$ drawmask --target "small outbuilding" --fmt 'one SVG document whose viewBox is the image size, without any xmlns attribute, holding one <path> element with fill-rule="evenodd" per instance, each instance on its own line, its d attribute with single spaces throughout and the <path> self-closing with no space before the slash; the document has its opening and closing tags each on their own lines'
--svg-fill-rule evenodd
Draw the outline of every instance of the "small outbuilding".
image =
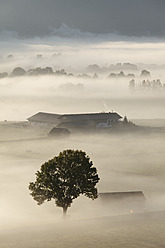
<svg viewBox="0 0 165 248">
<path fill-rule="evenodd" d="M 53 127 L 55 128 L 52 128 L 48 135 L 50 137 L 67 137 L 71 135 L 69 134 L 71 134 L 69 130 L 65 128 L 59 128 Z"/>
<path fill-rule="evenodd" d="M 108 211 L 108 209 L 113 212 L 122 213 L 130 213 L 143 212 L 145 209 L 145 201 L 146 199 L 142 191 L 133 191 L 129 192 L 115 192 L 99 193 L 99 198 L 101 205 L 107 209 Z"/>
</svg>

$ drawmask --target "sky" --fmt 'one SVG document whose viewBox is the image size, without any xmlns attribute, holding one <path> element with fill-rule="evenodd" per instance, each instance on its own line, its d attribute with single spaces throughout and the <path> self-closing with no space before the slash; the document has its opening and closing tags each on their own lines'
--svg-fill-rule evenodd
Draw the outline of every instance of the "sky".
<svg viewBox="0 0 165 248">
<path fill-rule="evenodd" d="M 165 33 L 165 0 L 87 0 L 43 0 L 0 0 L 0 32 L 9 31 L 14 32 L 22 38 L 27 38 L 48 36 L 60 29 L 64 24 L 71 28 L 80 30 L 82 32 L 87 32 L 95 34 L 102 34 L 113 33 L 130 37 L 134 36 L 139 37 L 143 36 L 150 37 L 164 37 Z"/>
<path fill-rule="evenodd" d="M 145 63 L 155 63 L 164 64 L 165 62 L 163 58 L 165 54 L 164 48 L 165 44 L 165 1 L 163 0 L 80 0 L 0 0 L 0 59 L 12 54 L 16 57 L 22 56 L 22 54 L 35 54 L 33 55 L 42 54 L 45 56 L 59 52 L 68 56 L 73 55 L 75 61 L 76 56 L 80 57 L 85 56 L 81 59 L 86 64 L 89 58 L 89 63 L 99 63 L 99 59 L 108 63 L 108 58 L 106 62 L 104 57 L 111 58 L 110 63 L 124 62 L 141 63 L 143 59 Z M 88 58 L 89 50 L 91 55 Z M 115 51 L 121 51 L 118 53 Z"/>
</svg>

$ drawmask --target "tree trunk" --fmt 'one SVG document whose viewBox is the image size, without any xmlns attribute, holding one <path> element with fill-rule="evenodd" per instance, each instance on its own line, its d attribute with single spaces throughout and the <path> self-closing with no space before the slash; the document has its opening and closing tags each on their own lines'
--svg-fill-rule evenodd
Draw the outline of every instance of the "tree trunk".
<svg viewBox="0 0 165 248">
<path fill-rule="evenodd" d="M 67 208 L 69 207 L 64 206 L 63 209 L 63 216 L 65 217 L 67 212 Z"/>
</svg>

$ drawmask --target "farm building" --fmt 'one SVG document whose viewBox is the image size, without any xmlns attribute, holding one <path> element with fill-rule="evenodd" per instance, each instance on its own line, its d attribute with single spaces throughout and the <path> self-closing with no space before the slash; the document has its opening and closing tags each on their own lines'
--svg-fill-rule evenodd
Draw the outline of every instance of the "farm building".
<svg viewBox="0 0 165 248">
<path fill-rule="evenodd" d="M 65 128 L 54 128 L 56 127 L 52 128 L 48 135 L 50 137 L 66 137 L 70 135 L 71 134 L 69 130 Z"/>
<path fill-rule="evenodd" d="M 117 192 L 99 193 L 99 198 L 100 202 L 104 207 L 113 212 L 122 213 L 130 213 L 143 212 L 145 209 L 145 197 L 142 191 L 133 191 L 131 192 Z"/>
<path fill-rule="evenodd" d="M 56 125 L 60 123 L 58 118 L 61 116 L 58 114 L 48 113 L 42 112 L 40 112 L 26 119 L 32 124 L 41 125 Z"/>
<path fill-rule="evenodd" d="M 85 127 L 92 127 L 99 128 L 101 127 L 106 128 L 111 127 L 119 122 L 119 121 L 122 117 L 118 114 L 114 112 L 110 112 L 106 113 L 97 113 L 79 114 L 68 114 L 62 115 L 57 119 L 59 119 L 62 126 L 65 127 L 71 125 L 69 126 Z"/>
<path fill-rule="evenodd" d="M 73 131 L 77 130 L 81 130 L 86 129 L 88 128 L 89 130 L 89 126 L 87 124 L 79 122 L 62 122 L 56 126 L 59 128 L 66 128 L 70 130 L 75 130 Z"/>
<path fill-rule="evenodd" d="M 102 113 L 96 113 L 76 114 L 66 114 L 62 115 L 49 113 L 40 112 L 32 116 L 27 119 L 31 124 L 34 124 L 40 126 L 48 125 L 53 127 L 69 129 L 70 131 L 81 130 L 93 130 L 101 128 L 103 129 L 108 128 L 112 128 L 113 126 L 117 126 L 117 124 L 121 123 L 120 120 L 122 117 L 118 114 L 114 112 Z"/>
</svg>

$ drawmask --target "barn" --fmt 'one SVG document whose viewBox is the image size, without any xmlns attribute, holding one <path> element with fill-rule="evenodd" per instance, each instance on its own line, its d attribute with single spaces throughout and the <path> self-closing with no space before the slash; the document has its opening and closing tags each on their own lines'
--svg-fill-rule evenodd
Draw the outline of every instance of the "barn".
<svg viewBox="0 0 165 248">
<path fill-rule="evenodd" d="M 102 112 L 100 113 L 96 113 L 78 114 L 68 114 L 62 115 L 59 117 L 58 118 L 60 122 L 61 124 L 62 122 L 63 127 L 71 125 L 72 127 L 73 125 L 75 126 L 83 128 L 84 127 L 89 128 L 87 127 L 98 128 L 102 127 L 105 128 L 111 128 L 112 126 L 117 124 L 122 117 L 118 114 L 116 112 L 112 112 L 104 113 L 106 112 Z"/>
<path fill-rule="evenodd" d="M 59 128 L 63 128 L 68 129 L 71 131 L 77 131 L 75 130 L 81 131 L 86 130 L 92 131 L 100 128 L 101 129 L 116 127 L 117 125 L 121 123 L 120 119 L 122 118 L 118 113 L 114 112 L 109 112 L 93 113 L 73 114 L 65 114 L 63 115 L 50 113 L 40 112 L 26 119 L 28 120 L 30 124 L 33 124 L 39 126 L 49 126 Z"/>
<path fill-rule="evenodd" d="M 134 213 L 143 212 L 145 209 L 145 203 L 146 199 L 142 191 L 132 191 L 128 192 L 113 192 L 99 193 L 99 201 L 102 206 L 103 207 L 113 212 L 120 213 Z"/>
<path fill-rule="evenodd" d="M 38 113 L 26 119 L 28 120 L 30 124 L 41 125 L 56 125 L 60 123 L 58 118 L 61 116 L 58 114 L 48 113 L 42 112 L 38 112 Z"/>
</svg>

